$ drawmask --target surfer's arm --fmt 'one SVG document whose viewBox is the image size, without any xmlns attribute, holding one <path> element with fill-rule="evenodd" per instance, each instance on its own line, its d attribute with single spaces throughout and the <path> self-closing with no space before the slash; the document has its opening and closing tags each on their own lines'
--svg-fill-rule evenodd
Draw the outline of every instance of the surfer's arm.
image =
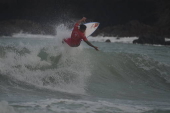
<svg viewBox="0 0 170 113">
<path fill-rule="evenodd" d="M 97 50 L 98 52 L 98 47 L 97 47 L 93 45 L 87 40 L 85 41 L 83 42 L 85 42 L 90 46 Z"/>
<path fill-rule="evenodd" d="M 76 24 L 80 24 L 82 22 L 86 20 L 86 18 L 84 16 L 83 18 L 77 21 Z"/>
</svg>

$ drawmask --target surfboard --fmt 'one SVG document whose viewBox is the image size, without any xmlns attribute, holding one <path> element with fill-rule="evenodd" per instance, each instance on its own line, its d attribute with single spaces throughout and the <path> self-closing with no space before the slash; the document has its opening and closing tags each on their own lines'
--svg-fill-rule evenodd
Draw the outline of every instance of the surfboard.
<svg viewBox="0 0 170 113">
<path fill-rule="evenodd" d="M 95 32 L 93 31 L 97 31 L 96 30 L 99 26 L 100 23 L 98 22 L 91 22 L 83 24 L 86 25 L 87 28 L 86 29 L 85 36 L 88 37 L 91 35 L 93 35 L 91 34 Z"/>
</svg>

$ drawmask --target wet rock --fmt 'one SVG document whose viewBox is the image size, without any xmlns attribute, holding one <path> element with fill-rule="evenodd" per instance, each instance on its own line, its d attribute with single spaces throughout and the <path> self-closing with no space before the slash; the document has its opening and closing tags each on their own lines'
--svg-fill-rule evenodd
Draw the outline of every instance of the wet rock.
<svg viewBox="0 0 170 113">
<path fill-rule="evenodd" d="M 156 44 L 165 45 L 165 38 L 160 36 L 152 35 L 142 35 L 144 36 L 139 36 L 139 39 L 134 40 L 133 43 L 136 44 Z"/>
<path fill-rule="evenodd" d="M 111 42 L 110 39 L 108 39 L 104 42 Z"/>
<path fill-rule="evenodd" d="M 166 45 L 170 45 L 170 41 L 166 41 L 165 44 Z"/>
</svg>

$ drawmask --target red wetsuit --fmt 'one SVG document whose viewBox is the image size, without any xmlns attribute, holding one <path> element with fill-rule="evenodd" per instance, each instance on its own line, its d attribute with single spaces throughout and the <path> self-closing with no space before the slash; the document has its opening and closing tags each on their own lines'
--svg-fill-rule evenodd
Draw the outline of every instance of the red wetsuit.
<svg viewBox="0 0 170 113">
<path fill-rule="evenodd" d="M 87 39 L 84 33 L 83 33 L 78 29 L 79 23 L 76 23 L 74 26 L 74 28 L 71 35 L 71 38 L 64 39 L 64 40 L 68 45 L 72 47 L 77 46 L 79 46 L 83 38 L 84 41 L 87 41 Z"/>
</svg>

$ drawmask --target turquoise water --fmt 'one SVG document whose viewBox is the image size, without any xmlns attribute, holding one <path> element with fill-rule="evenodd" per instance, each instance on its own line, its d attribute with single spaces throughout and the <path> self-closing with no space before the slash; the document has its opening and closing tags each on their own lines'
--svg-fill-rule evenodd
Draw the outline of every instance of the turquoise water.
<svg viewBox="0 0 170 113">
<path fill-rule="evenodd" d="M 129 43 L 115 43 L 91 42 L 95 45 L 99 47 L 100 51 L 96 51 L 82 42 L 81 46 L 77 48 L 71 48 L 66 45 L 62 45 L 60 42 L 61 40 L 57 38 L 16 38 L 9 37 L 0 39 L 0 109 L 2 113 L 78 113 L 170 113 L 170 50 L 170 46 L 148 45 L 136 45 Z"/>
</svg>

